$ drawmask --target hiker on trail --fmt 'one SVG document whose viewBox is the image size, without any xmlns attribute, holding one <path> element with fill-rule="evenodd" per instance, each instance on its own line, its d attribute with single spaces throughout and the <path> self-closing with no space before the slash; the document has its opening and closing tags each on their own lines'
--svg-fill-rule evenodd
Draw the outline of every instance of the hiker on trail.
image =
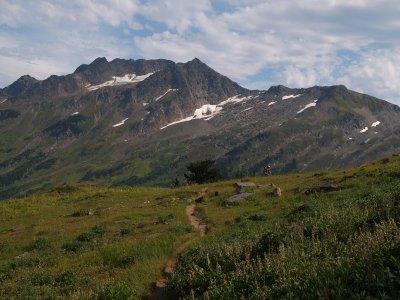
<svg viewBox="0 0 400 300">
<path fill-rule="evenodd" d="M 264 173 L 267 177 L 268 176 L 272 175 L 272 170 L 270 165 L 267 165 L 265 168 Z"/>
</svg>

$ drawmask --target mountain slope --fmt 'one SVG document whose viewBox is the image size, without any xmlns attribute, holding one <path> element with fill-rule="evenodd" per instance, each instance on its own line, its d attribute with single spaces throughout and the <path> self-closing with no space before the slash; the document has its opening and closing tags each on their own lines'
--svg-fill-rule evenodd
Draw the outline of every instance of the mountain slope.
<svg viewBox="0 0 400 300">
<path fill-rule="evenodd" d="M 263 164 L 272 163 L 273 172 L 279 173 L 357 165 L 380 156 L 400 152 L 400 108 L 377 98 L 351 91 L 343 86 L 315 87 L 304 89 L 292 89 L 282 86 L 275 86 L 266 91 L 250 91 L 218 73 L 197 59 L 184 63 L 176 63 L 165 60 L 128 60 L 116 59 L 110 62 L 103 58 L 98 58 L 90 64 L 79 66 L 73 74 L 62 76 L 52 76 L 42 82 L 25 76 L 0 91 L 0 198 L 28 193 L 40 189 L 47 189 L 63 183 L 95 182 L 109 185 L 134 184 L 147 184 L 168 185 L 177 178 L 182 179 L 185 167 L 189 162 L 205 159 L 216 159 L 216 165 L 225 176 L 242 176 L 260 174 Z"/>
</svg>

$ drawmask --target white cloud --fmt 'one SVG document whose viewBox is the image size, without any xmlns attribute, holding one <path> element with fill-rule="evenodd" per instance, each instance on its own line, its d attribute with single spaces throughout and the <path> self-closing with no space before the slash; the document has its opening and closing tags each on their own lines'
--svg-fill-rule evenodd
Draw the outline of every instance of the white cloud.
<svg viewBox="0 0 400 300">
<path fill-rule="evenodd" d="M 363 55 L 359 62 L 352 64 L 347 68 L 345 73 L 339 80 L 343 81 L 348 87 L 370 94 L 379 96 L 383 98 L 400 104 L 400 70 L 398 66 L 400 65 L 400 48 L 388 50 L 377 50 Z"/>
<path fill-rule="evenodd" d="M 165 24 L 169 30 L 175 30 L 180 34 L 185 32 L 193 27 L 197 27 L 194 21 L 198 15 L 203 13 L 212 14 L 212 6 L 210 0 L 198 0 L 194 1 L 180 0 L 168 0 L 170 1 L 155 0 L 148 3 L 144 4 L 140 11 L 144 16 L 153 21 Z"/>
<path fill-rule="evenodd" d="M 394 0 L 326 0 L 282 1 L 244 0 L 210 0 L 188 1 L 183 0 L 153 1 L 127 0 L 45 1 L 2 0 L 0 15 L 0 58 L 2 65 L 3 78 L 24 70 L 20 75 L 27 73 L 49 74 L 71 71 L 81 63 L 86 63 L 99 56 L 105 56 L 109 58 L 120 57 L 166 58 L 178 61 L 187 61 L 197 56 L 221 73 L 252 87 L 257 86 L 267 88 L 269 84 L 283 84 L 299 87 L 314 85 L 346 84 L 351 88 L 364 91 L 392 101 L 399 99 L 399 55 L 400 31 L 400 6 Z M 30 67 L 29 61 L 36 61 L 36 68 Z M 17 60 L 20 67 L 12 69 Z M 261 84 L 262 77 L 269 81 Z"/>
</svg>

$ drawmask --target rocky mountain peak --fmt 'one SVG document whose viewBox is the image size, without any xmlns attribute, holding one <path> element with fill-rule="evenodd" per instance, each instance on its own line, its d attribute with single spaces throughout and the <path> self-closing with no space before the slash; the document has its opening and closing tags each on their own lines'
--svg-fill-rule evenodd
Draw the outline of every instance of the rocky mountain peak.
<svg viewBox="0 0 400 300">
<path fill-rule="evenodd" d="M 268 92 L 277 94 L 284 93 L 292 91 L 292 89 L 283 85 L 277 85 L 275 86 L 271 86 L 268 90 Z"/>
<path fill-rule="evenodd" d="M 98 65 L 104 64 L 108 63 L 108 60 L 104 57 L 100 57 L 96 58 L 92 63 L 89 64 L 93 66 Z"/>
<path fill-rule="evenodd" d="M 24 75 L 20 77 L 20 78 L 10 85 L 3 90 L 3 93 L 9 96 L 17 96 L 24 93 L 25 91 L 40 81 L 29 75 Z"/>
<path fill-rule="evenodd" d="M 206 64 L 202 62 L 199 58 L 195 57 L 195 58 L 188 62 L 186 63 L 189 64 L 193 64 L 204 65 Z"/>
<path fill-rule="evenodd" d="M 104 57 L 98 57 L 92 62 L 88 65 L 89 64 L 83 64 L 76 69 L 74 73 L 75 74 L 84 72 L 89 70 L 94 71 L 100 71 L 100 69 L 105 69 L 108 64 L 108 60 Z"/>
</svg>

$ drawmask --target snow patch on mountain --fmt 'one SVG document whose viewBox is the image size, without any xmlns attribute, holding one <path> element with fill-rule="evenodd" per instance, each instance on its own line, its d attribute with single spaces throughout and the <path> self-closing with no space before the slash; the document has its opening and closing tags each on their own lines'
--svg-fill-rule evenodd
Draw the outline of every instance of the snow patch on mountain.
<svg viewBox="0 0 400 300">
<path fill-rule="evenodd" d="M 128 118 L 125 118 L 125 119 L 121 121 L 121 122 L 114 125 L 112 126 L 114 127 L 118 127 L 122 125 L 126 122 L 127 119 L 128 121 Z"/>
<path fill-rule="evenodd" d="M 222 109 L 222 108 L 215 105 L 205 104 L 207 105 L 204 105 L 200 108 L 195 110 L 195 112 L 193 118 L 197 118 L 197 119 L 209 117 L 211 115 L 213 115 L 219 113 Z"/>
<path fill-rule="evenodd" d="M 75 112 L 70 115 L 73 116 L 79 114 L 79 112 Z"/>
<path fill-rule="evenodd" d="M 154 101 L 157 101 L 164 97 L 164 96 L 170 92 L 178 91 L 178 89 L 168 89 L 165 93 L 155 99 Z"/>
<path fill-rule="evenodd" d="M 305 110 L 311 107 L 315 107 L 318 101 L 318 100 L 319 99 L 315 100 L 311 103 L 307 104 L 306 106 L 297 112 L 297 114 L 299 114 L 303 112 Z"/>
<path fill-rule="evenodd" d="M 149 74 L 141 75 L 131 74 L 127 74 L 121 77 L 115 76 L 112 77 L 112 80 L 104 82 L 104 83 L 97 85 L 92 86 L 90 85 L 86 85 L 86 87 L 89 91 L 93 91 L 102 88 L 102 87 L 113 86 L 123 85 L 132 83 L 136 83 L 144 80 L 154 74 L 155 73 L 147 73 Z"/>
<path fill-rule="evenodd" d="M 160 129 L 164 129 L 168 127 L 179 123 L 186 122 L 198 119 L 203 119 L 207 121 L 211 119 L 223 110 L 223 106 L 227 104 L 232 103 L 234 104 L 253 99 L 257 98 L 259 95 L 252 96 L 248 96 L 240 97 L 242 95 L 236 95 L 234 96 L 229 98 L 223 101 L 216 105 L 207 104 L 202 106 L 201 108 L 196 109 L 193 115 L 189 117 L 170 123 L 165 126 L 160 128 Z M 250 109 L 253 107 L 243 110 L 245 111 Z"/>
<path fill-rule="evenodd" d="M 173 125 L 184 122 L 186 122 L 199 119 L 209 120 L 217 114 L 222 110 L 222 107 L 215 105 L 206 104 L 199 108 L 195 110 L 194 114 L 192 116 L 170 123 L 165 126 L 160 128 L 161 130 Z"/>
<path fill-rule="evenodd" d="M 248 107 L 250 108 L 247 108 L 241 111 L 242 112 L 243 112 L 253 109 L 253 107 Z"/>
<path fill-rule="evenodd" d="M 0 104 L 6 103 L 5 102 L 9 99 L 4 99 L 0 101 Z"/>
<path fill-rule="evenodd" d="M 161 130 L 173 125 L 184 122 L 190 121 L 194 119 L 193 116 L 191 116 L 186 118 L 185 118 L 178 121 L 173 122 L 168 124 L 165 126 L 160 128 Z"/>
<path fill-rule="evenodd" d="M 230 103 L 234 103 L 234 104 L 249 100 L 259 96 L 249 96 L 239 97 L 242 95 L 236 95 L 234 96 L 229 98 L 219 103 L 217 106 L 223 106 Z"/>
<path fill-rule="evenodd" d="M 361 133 L 366 133 L 364 132 L 368 131 L 368 127 L 363 128 L 360 132 Z"/>
<path fill-rule="evenodd" d="M 375 121 L 377 122 L 372 123 L 371 127 L 376 127 L 377 126 L 382 122 L 378 121 Z"/>
<path fill-rule="evenodd" d="M 269 103 L 268 106 L 270 106 L 276 103 L 276 101 L 273 101 Z"/>
<path fill-rule="evenodd" d="M 284 96 L 283 95 L 282 100 L 292 99 L 290 98 L 296 98 L 301 96 L 304 94 L 300 94 L 296 95 L 290 95 Z"/>
</svg>

